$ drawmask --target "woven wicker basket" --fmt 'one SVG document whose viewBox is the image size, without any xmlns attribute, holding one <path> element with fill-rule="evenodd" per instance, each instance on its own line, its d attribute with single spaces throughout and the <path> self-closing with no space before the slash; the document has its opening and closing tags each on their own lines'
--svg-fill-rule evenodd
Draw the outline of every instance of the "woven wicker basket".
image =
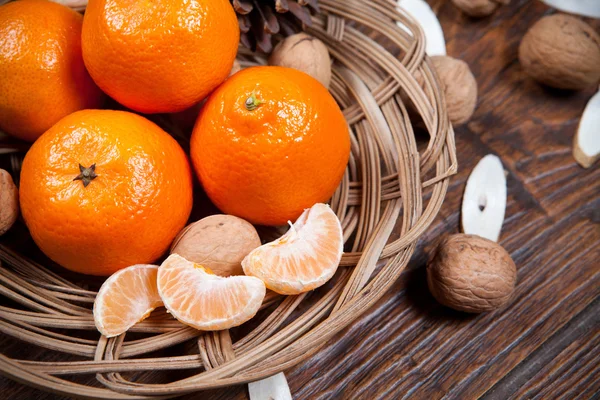
<svg viewBox="0 0 600 400">
<path fill-rule="evenodd" d="M 0 331 L 24 342 L 58 352 L 58 362 L 13 359 L 0 354 L 0 372 L 13 379 L 45 390 L 78 397 L 112 399 L 168 398 L 195 391 L 255 381 L 289 368 L 316 353 L 329 340 L 374 304 L 395 281 L 409 261 L 418 240 L 436 216 L 446 193 L 449 178 L 457 169 L 453 131 L 446 113 L 444 99 L 431 64 L 424 53 L 424 35 L 416 23 L 388 0 L 320 0 L 321 12 L 308 31 L 325 42 L 335 60 L 331 91 L 342 108 L 352 131 L 352 153 L 346 173 L 330 204 L 342 222 L 346 247 L 338 272 L 329 284 L 311 293 L 286 297 L 269 294 L 261 312 L 250 322 L 232 331 L 202 332 L 182 325 L 160 310 L 125 334 L 109 340 L 96 332 L 91 311 L 95 292 L 77 284 L 78 280 L 60 268 L 45 268 L 22 255 L 31 253 L 31 242 L 22 226 L 15 228 L 0 241 L 0 296 Z M 404 102 L 411 100 L 429 134 L 428 140 L 419 153 L 413 127 Z M 243 66 L 264 63 L 264 57 L 240 49 L 239 58 Z M 68 380 L 80 374 L 96 374 L 96 385 L 85 385 Z M 187 370 L 187 378 L 172 382 L 168 381 L 168 371 Z M 1 156 L 12 157 L 14 175 L 17 179 L 22 152 Z M 413 77 L 418 70 L 425 79 L 424 91 Z M 144 374 L 131 372 L 152 371 L 152 383 L 144 383 Z M 397 26 L 399 20 L 411 34 Z M 1 152 L 10 151 L 5 143 Z"/>
</svg>

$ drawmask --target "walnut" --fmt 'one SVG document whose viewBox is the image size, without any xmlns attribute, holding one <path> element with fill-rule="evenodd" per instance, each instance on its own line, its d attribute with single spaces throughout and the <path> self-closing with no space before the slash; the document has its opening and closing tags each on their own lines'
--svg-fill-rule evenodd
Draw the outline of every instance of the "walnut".
<svg viewBox="0 0 600 400">
<path fill-rule="evenodd" d="M 516 284 L 517 275 L 516 266 L 507 251 L 501 246 L 494 242 L 476 235 L 460 234 L 455 234 L 447 237 L 442 240 L 427 266 L 427 277 L 429 289 L 433 295 L 441 304 L 460 311 L 478 313 L 497 309 L 509 300 Z"/>
<path fill-rule="evenodd" d="M 503 4 L 508 4 L 511 0 L 452 0 L 454 4 L 464 12 L 470 16 L 475 17 L 482 17 L 487 16 L 493 13 L 497 8 Z"/>
<path fill-rule="evenodd" d="M 241 261 L 253 250 L 261 245 L 260 237 L 253 225 L 243 219 L 229 215 L 212 215 L 189 225 L 180 232 L 172 244 L 171 253 L 176 253 L 188 260 L 207 267 L 219 276 L 243 275 Z"/>
<path fill-rule="evenodd" d="M 474 111 L 477 101 L 477 83 L 467 64 L 463 61 L 446 56 L 434 56 L 430 58 L 439 78 L 439 82 L 446 101 L 448 115 L 454 126 L 459 125 L 468 121 L 471 117 Z M 416 108 L 405 92 L 401 92 L 400 96 L 402 100 L 406 105 L 411 119 L 416 121 L 416 124 L 423 124 Z M 425 79 L 418 69 L 414 74 L 415 79 L 424 92 L 426 90 Z"/>
<path fill-rule="evenodd" d="M 519 59 L 526 73 L 534 79 L 551 87 L 577 90 L 596 85 L 600 80 L 600 36 L 586 23 L 575 17 L 562 14 L 556 14 L 544 17 L 534 24 L 524 36 L 519 46 Z"/>
<path fill-rule="evenodd" d="M 463 61 L 446 56 L 432 56 L 431 60 L 438 75 L 446 99 L 447 111 L 451 121 L 454 125 L 458 125 L 467 122 L 471 117 L 475 109 L 477 101 L 477 83 L 467 63 Z"/>
<path fill-rule="evenodd" d="M 16 221 L 19 215 L 19 203 L 18 190 L 13 181 L 12 176 L 6 171 L 0 168 L 0 235 L 2 235 L 8 231 Z"/>
<path fill-rule="evenodd" d="M 297 69 L 310 75 L 321 82 L 324 86 L 328 88 L 331 80 L 331 62 L 328 50 L 324 43 L 318 39 L 305 33 L 299 33 L 288 37 L 282 41 L 276 46 L 268 60 L 269 65 L 282 66 Z"/>
</svg>

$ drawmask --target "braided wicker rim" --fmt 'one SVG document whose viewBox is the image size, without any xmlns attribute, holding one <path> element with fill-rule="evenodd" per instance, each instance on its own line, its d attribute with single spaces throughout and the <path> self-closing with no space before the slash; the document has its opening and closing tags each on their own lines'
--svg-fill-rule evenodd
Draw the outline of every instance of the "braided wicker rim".
<svg viewBox="0 0 600 400">
<path fill-rule="evenodd" d="M 130 331 L 149 334 L 142 339 L 126 340 L 126 333 L 116 338 L 83 339 L 96 333 L 91 308 L 96 293 L 82 288 L 40 265 L 27 259 L 0 243 L 0 294 L 20 306 L 0 306 L 0 331 L 26 342 L 51 350 L 84 357 L 84 361 L 45 362 L 13 359 L 0 354 L 0 372 L 13 379 L 44 390 L 83 398 L 130 399 L 168 398 L 195 391 L 255 381 L 289 368 L 314 354 L 327 342 L 375 303 L 397 279 L 413 254 L 418 239 L 429 226 L 439 211 L 448 187 L 449 178 L 457 169 L 453 130 L 447 117 L 443 95 L 430 62 L 424 53 L 424 36 L 416 22 L 389 0 L 320 0 L 322 14 L 313 17 L 313 27 L 307 31 L 325 42 L 335 62 L 331 91 L 340 105 L 351 128 L 352 152 L 346 173 L 330 204 L 342 222 L 346 247 L 338 273 L 328 285 L 311 293 L 285 297 L 270 293 L 265 300 L 260 322 L 233 343 L 229 331 L 201 332 L 182 325 L 160 309 Z M 130 381 L 121 374 L 130 371 L 165 371 L 191 368 L 195 374 L 176 382 L 153 384 Z M 404 104 L 407 98 L 412 101 L 430 136 L 426 149 L 419 153 L 409 114 Z M 193 343 L 188 354 L 168 357 L 142 358 L 149 353 L 169 348 L 184 342 Z M 88 386 L 63 379 L 60 375 L 94 374 L 102 385 Z M 240 48 L 239 58 L 243 66 L 265 63 L 262 57 Z M 401 51 L 399 59 L 368 36 L 375 32 Z M 424 78 L 424 91 L 414 78 L 417 70 Z M 398 27 L 400 21 L 411 34 Z"/>
</svg>

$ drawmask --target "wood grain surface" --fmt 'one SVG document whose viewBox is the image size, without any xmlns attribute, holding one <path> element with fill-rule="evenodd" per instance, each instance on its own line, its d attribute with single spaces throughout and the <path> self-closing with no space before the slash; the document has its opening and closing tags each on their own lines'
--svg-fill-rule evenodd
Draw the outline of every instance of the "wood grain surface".
<svg viewBox="0 0 600 400">
<path fill-rule="evenodd" d="M 557 91 L 538 85 L 526 76 L 517 61 L 518 43 L 530 25 L 552 10 L 536 0 L 514 0 L 489 18 L 473 19 L 464 16 L 448 1 L 429 0 L 438 14 L 447 40 L 448 54 L 468 62 L 478 82 L 480 96 L 475 114 L 468 124 L 455 128 L 460 172 L 452 179 L 447 198 L 436 221 L 423 238 L 407 270 L 389 292 L 368 312 L 310 359 L 285 372 L 295 399 L 499 399 L 598 399 L 600 381 L 600 164 L 586 170 L 576 164 L 571 153 L 573 137 L 586 102 L 597 88 L 579 92 Z M 427 255 L 439 235 L 458 231 L 460 205 L 466 179 L 479 159 L 489 153 L 498 154 L 507 172 L 508 198 L 506 217 L 500 242 L 511 254 L 518 268 L 518 284 L 512 302 L 502 310 L 482 315 L 467 315 L 439 306 L 428 292 L 425 277 Z M 58 355 L 0 336 L 0 350 L 7 355 L 46 360 L 56 359 Z M 61 398 L 0 378 L 1 398 L 15 400 Z M 247 399 L 247 388 L 239 386 L 189 395 L 183 399 Z M 600 21 L 589 21 L 598 31 Z"/>
</svg>

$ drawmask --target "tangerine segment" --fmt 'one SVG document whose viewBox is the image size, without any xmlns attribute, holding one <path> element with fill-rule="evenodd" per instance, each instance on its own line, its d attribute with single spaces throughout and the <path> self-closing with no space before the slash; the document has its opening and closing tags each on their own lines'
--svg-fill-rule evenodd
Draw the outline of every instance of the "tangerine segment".
<svg viewBox="0 0 600 400">
<path fill-rule="evenodd" d="M 266 287 L 278 293 L 286 295 L 293 295 L 312 290 L 323 285 L 334 275 L 338 267 L 343 251 L 343 234 L 340 221 L 327 204 L 317 203 L 309 209 L 305 210 L 285 235 L 252 251 L 241 263 L 245 274 L 259 278 L 265 283 Z"/>
<path fill-rule="evenodd" d="M 210 331 L 228 329 L 242 324 L 252 318 L 260 308 L 266 293 L 265 285 L 261 280 L 254 277 L 242 276 L 221 277 L 213 274 L 207 268 L 189 261 L 176 254 L 172 254 L 163 262 L 158 271 L 158 290 L 166 308 L 177 320 L 196 329 Z"/>
<path fill-rule="evenodd" d="M 118 336 L 137 323 L 147 318 L 154 309 L 163 305 L 157 289 L 157 279 L 158 265 L 137 264 L 120 270 L 108 278 L 101 287 L 95 299 L 93 310 L 95 324 L 98 330 L 107 337 Z"/>
</svg>

